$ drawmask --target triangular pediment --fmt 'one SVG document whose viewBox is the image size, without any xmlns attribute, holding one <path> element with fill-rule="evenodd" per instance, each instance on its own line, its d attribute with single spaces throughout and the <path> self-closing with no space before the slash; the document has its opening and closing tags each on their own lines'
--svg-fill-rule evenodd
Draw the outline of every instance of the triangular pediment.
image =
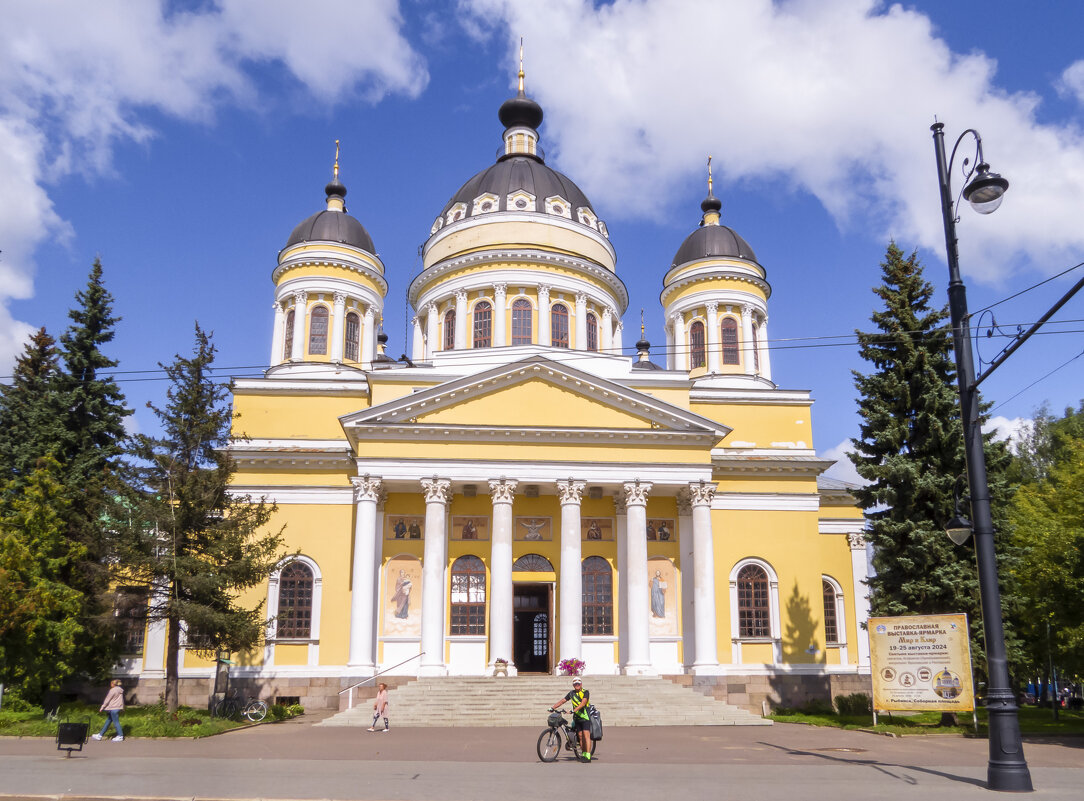
<svg viewBox="0 0 1084 801">
<path fill-rule="evenodd" d="M 678 433 L 718 440 L 726 436 L 730 429 L 711 420 L 641 392 L 542 357 L 536 356 L 438 385 L 339 419 L 348 432 L 376 426 L 462 427 L 476 429 L 538 429 L 596 431 L 625 431 Z"/>
</svg>

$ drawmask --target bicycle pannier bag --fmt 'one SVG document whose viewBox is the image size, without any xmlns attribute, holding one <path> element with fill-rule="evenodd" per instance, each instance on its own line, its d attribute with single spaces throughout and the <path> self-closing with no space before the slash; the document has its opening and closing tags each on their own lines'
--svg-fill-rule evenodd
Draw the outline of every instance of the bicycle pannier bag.
<svg viewBox="0 0 1084 801">
<path fill-rule="evenodd" d="M 600 712 L 594 704 L 588 706 L 587 711 L 589 717 L 590 729 L 590 735 L 592 740 L 601 740 L 603 736 L 603 729 Z"/>
</svg>

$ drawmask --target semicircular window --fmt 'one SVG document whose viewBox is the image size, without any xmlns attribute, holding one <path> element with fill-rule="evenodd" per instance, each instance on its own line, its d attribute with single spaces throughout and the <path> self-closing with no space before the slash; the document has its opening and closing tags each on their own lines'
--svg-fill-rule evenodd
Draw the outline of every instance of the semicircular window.
<svg viewBox="0 0 1084 801">
<path fill-rule="evenodd" d="M 513 567 L 513 572 L 555 572 L 551 562 L 540 554 L 525 554 L 514 562 Z"/>
</svg>

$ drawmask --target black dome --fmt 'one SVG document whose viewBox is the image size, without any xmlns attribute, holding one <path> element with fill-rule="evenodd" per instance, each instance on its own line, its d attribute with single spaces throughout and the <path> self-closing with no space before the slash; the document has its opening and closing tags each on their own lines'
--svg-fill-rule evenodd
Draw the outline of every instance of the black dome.
<svg viewBox="0 0 1084 801">
<path fill-rule="evenodd" d="M 456 203 L 467 204 L 467 215 L 471 213 L 473 201 L 482 194 L 490 193 L 498 197 L 498 211 L 519 211 L 515 208 L 508 208 L 508 195 L 518 190 L 522 190 L 536 197 L 536 209 L 541 209 L 542 202 L 548 197 L 559 195 L 569 202 L 573 210 L 586 206 L 594 213 L 589 200 L 573 181 L 561 173 L 548 167 L 538 158 L 524 154 L 503 158 L 495 164 L 473 176 L 457 191 L 441 212 L 443 217 Z"/>
<path fill-rule="evenodd" d="M 323 210 L 307 218 L 294 228 L 285 246 L 287 248 L 302 242 L 329 241 L 349 245 L 372 254 L 376 253 L 372 239 L 362 224 L 348 213 L 332 210 Z"/>
<path fill-rule="evenodd" d="M 672 266 L 677 266 L 700 259 L 715 257 L 738 257 L 756 262 L 756 258 L 752 249 L 744 239 L 729 227 L 715 224 L 708 224 L 700 227 L 687 237 L 675 255 Z"/>
<path fill-rule="evenodd" d="M 506 101 L 501 105 L 498 114 L 500 120 L 506 129 L 519 126 L 525 126 L 536 130 L 541 124 L 544 115 L 541 107 L 537 102 L 526 97 L 521 88 L 517 96 Z"/>
</svg>

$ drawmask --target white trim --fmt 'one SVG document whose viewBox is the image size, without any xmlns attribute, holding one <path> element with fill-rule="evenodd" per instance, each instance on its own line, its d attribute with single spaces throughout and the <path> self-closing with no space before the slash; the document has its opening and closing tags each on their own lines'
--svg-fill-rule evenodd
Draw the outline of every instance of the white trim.
<svg viewBox="0 0 1084 801">
<path fill-rule="evenodd" d="M 308 643 L 307 668 L 319 665 L 319 649 L 322 600 L 322 574 L 316 561 L 306 555 L 297 555 L 285 558 L 271 574 L 268 581 L 268 595 L 266 608 L 267 630 L 264 649 L 264 665 L 274 666 L 275 647 L 278 642 L 285 644 Z M 277 640 L 275 633 L 278 624 L 272 620 L 278 613 L 280 575 L 283 569 L 295 561 L 302 562 L 313 574 L 313 593 L 309 636 L 305 638 L 282 640 Z"/>
<path fill-rule="evenodd" d="M 810 407 L 814 404 L 808 390 L 785 390 L 773 389 L 774 384 L 768 382 L 764 388 L 710 387 L 698 381 L 696 387 L 690 391 L 690 401 L 702 403 L 724 403 L 730 405 L 750 404 L 763 405 L 788 405 Z M 741 374 L 747 379 L 747 375 Z"/>
<path fill-rule="evenodd" d="M 829 583 L 834 592 L 834 597 L 836 617 L 836 626 L 840 639 L 833 643 L 828 643 L 826 636 L 825 648 L 836 647 L 840 652 L 840 660 L 842 664 L 849 664 L 848 641 L 848 632 L 844 592 L 841 584 L 834 578 L 826 574 L 822 574 L 822 581 Z"/>
<path fill-rule="evenodd" d="M 231 498 L 238 499 L 264 497 L 268 503 L 285 504 L 340 505 L 353 505 L 353 487 L 322 487 L 259 485 L 232 485 L 227 491 Z"/>
<path fill-rule="evenodd" d="M 815 494 L 781 493 L 716 493 L 711 506 L 712 510 L 771 511 L 787 511 L 814 512 L 819 510 L 819 497 Z"/>
<path fill-rule="evenodd" d="M 864 519 L 846 518 L 821 518 L 818 523 L 819 529 L 819 533 L 823 535 L 843 535 L 855 533 L 860 534 L 866 530 L 866 522 Z"/>
<path fill-rule="evenodd" d="M 742 644 L 746 642 L 751 643 L 770 642 L 773 647 L 773 656 L 776 665 L 783 663 L 781 635 L 782 630 L 778 588 L 778 577 L 770 563 L 763 559 L 755 557 L 747 557 L 736 563 L 729 574 L 729 588 L 731 619 L 732 662 L 737 665 L 742 665 Z M 765 638 L 742 638 L 740 634 L 737 578 L 740 570 L 749 564 L 761 567 L 767 573 L 769 584 L 770 637 Z"/>
<path fill-rule="evenodd" d="M 486 214 L 479 217 L 467 217 L 449 222 L 446 226 L 430 236 L 423 246 L 422 256 L 424 261 L 432 249 L 448 235 L 476 226 L 495 222 L 508 223 L 523 222 L 551 226 L 568 230 L 585 236 L 603 246 L 610 256 L 612 261 L 616 263 L 616 252 L 613 246 L 601 232 L 592 227 L 571 219 L 544 211 L 511 211 L 505 210 L 497 214 Z M 565 202 L 565 206 L 571 211 L 571 204 Z M 549 198 L 542 201 L 545 205 Z"/>
</svg>

